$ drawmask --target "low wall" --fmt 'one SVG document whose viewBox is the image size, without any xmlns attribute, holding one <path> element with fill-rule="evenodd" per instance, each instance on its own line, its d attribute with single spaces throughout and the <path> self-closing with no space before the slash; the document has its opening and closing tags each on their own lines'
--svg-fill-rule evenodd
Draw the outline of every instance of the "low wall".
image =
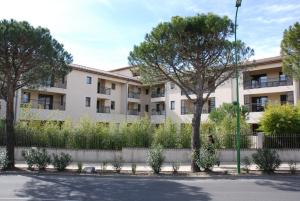
<svg viewBox="0 0 300 201">
<path fill-rule="evenodd" d="M 148 154 L 148 149 L 144 148 L 125 148 L 119 151 L 109 150 L 86 150 L 64 149 L 58 149 L 46 148 L 49 154 L 55 153 L 59 153 L 63 152 L 71 155 L 74 162 L 86 162 L 97 163 L 105 161 L 109 162 L 113 161 L 115 157 L 121 157 L 125 163 L 146 163 L 147 158 Z M 190 149 L 164 149 L 165 162 L 174 162 L 189 163 L 191 160 L 191 153 Z M 283 162 L 287 162 L 291 160 L 298 162 L 300 162 L 300 149 L 278 149 L 277 152 Z M 236 162 L 236 150 L 227 150 L 218 150 L 217 154 L 221 162 Z M 22 147 L 15 147 L 15 159 L 18 161 L 23 161 L 22 150 L 29 149 Z M 252 154 L 257 151 L 254 149 L 245 149 L 241 151 L 241 158 L 246 156 L 251 157 Z M 2 146 L 0 149 L 5 149 Z"/>
</svg>

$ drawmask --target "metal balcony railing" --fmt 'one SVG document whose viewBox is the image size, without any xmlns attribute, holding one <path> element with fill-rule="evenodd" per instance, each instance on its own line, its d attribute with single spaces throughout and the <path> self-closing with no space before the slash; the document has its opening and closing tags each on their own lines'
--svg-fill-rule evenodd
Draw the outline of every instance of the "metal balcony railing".
<svg viewBox="0 0 300 201">
<path fill-rule="evenodd" d="M 111 95 L 111 89 L 109 88 L 101 87 L 97 89 L 97 93 L 107 95 Z"/>
<path fill-rule="evenodd" d="M 128 98 L 140 99 L 140 93 L 129 91 L 128 94 Z"/>
<path fill-rule="evenodd" d="M 159 93 L 153 92 L 152 91 L 151 96 L 152 98 L 165 97 L 165 92 L 163 89 L 163 91 Z"/>
<path fill-rule="evenodd" d="M 65 110 L 65 102 L 61 102 L 51 101 L 53 102 L 46 100 L 40 100 L 30 99 L 29 102 L 23 102 L 21 103 L 21 107 L 27 107 L 35 109 L 55 110 Z"/>
<path fill-rule="evenodd" d="M 41 84 L 41 87 L 52 87 L 66 89 L 67 85 L 67 84 L 66 80 L 64 83 L 60 81 L 56 81 L 58 82 L 45 82 Z"/>
<path fill-rule="evenodd" d="M 268 104 L 268 102 L 267 102 L 263 104 L 261 103 L 255 103 L 245 104 L 244 106 L 247 108 L 248 112 L 263 112 Z M 281 101 L 280 104 L 294 104 L 293 101 Z"/>
<path fill-rule="evenodd" d="M 248 80 L 244 81 L 244 89 L 251 89 L 260 88 L 273 87 L 284 86 L 288 86 L 293 85 L 293 80 L 289 79 L 285 80 L 269 80 L 265 82 L 253 82 L 252 80 Z"/>
<path fill-rule="evenodd" d="M 110 113 L 110 107 L 109 106 L 105 106 L 103 107 L 98 107 L 97 109 L 97 113 Z"/>
<path fill-rule="evenodd" d="M 181 115 L 189 114 L 193 114 L 194 113 L 194 109 L 193 109 L 189 107 L 181 107 Z M 202 110 L 202 114 L 207 114 L 211 112 L 209 111 L 211 111 L 215 108 L 203 108 Z"/>
</svg>

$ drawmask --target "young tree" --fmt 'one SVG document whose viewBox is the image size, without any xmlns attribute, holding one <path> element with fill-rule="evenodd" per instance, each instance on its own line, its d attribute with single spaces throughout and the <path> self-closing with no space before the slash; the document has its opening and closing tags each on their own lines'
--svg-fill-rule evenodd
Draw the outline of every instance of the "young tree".
<svg viewBox="0 0 300 201">
<path fill-rule="evenodd" d="M 72 61 L 72 56 L 64 50 L 63 45 L 57 42 L 51 35 L 49 30 L 41 27 L 35 28 L 25 21 L 20 22 L 13 20 L 2 20 L 0 23 L 0 98 L 6 100 L 6 127 L 7 143 L 6 148 L 7 150 L 9 163 L 8 168 L 14 168 L 14 143 L 15 139 L 14 134 L 14 105 L 15 91 L 23 87 L 37 85 L 50 77 L 59 78 L 68 73 L 70 69 L 68 66 Z"/>
<path fill-rule="evenodd" d="M 289 29 L 285 29 L 283 39 L 281 42 L 281 53 L 283 57 L 283 65 L 282 65 L 284 73 L 290 76 L 290 77 L 294 77 L 298 79 L 300 79 L 300 25 L 297 21 L 294 25 L 289 27 Z"/>
<path fill-rule="evenodd" d="M 148 84 L 155 83 L 155 81 L 170 81 L 179 86 L 186 96 L 195 106 L 192 122 L 192 150 L 193 154 L 198 154 L 200 146 L 199 132 L 201 115 L 203 106 L 213 91 L 232 76 L 234 72 L 234 47 L 237 46 L 238 60 L 240 64 L 250 57 L 253 51 L 239 40 L 236 44 L 230 40 L 234 32 L 234 23 L 227 17 L 222 17 L 212 14 L 202 14 L 192 17 L 173 17 L 170 22 L 161 23 L 152 30 L 151 33 L 146 35 L 144 41 L 139 45 L 134 47 L 128 58 L 131 65 L 138 67 L 141 75 L 141 80 Z M 199 171 L 195 160 L 192 160 L 192 171 Z M 197 98 L 193 99 L 190 94 L 195 94 Z"/>
</svg>

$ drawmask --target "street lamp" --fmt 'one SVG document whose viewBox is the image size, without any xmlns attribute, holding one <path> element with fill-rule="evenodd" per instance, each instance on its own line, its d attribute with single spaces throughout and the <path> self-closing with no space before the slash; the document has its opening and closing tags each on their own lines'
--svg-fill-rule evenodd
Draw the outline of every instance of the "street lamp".
<svg viewBox="0 0 300 201">
<path fill-rule="evenodd" d="M 239 75 L 237 61 L 237 39 L 236 35 L 237 25 L 237 18 L 238 10 L 241 5 L 242 0 L 236 0 L 236 8 L 235 23 L 234 27 L 235 41 L 235 64 L 236 82 L 236 109 L 237 117 L 236 136 L 236 140 L 237 158 L 237 171 L 239 175 L 240 173 L 240 112 L 239 93 L 239 83 L 238 79 Z"/>
</svg>

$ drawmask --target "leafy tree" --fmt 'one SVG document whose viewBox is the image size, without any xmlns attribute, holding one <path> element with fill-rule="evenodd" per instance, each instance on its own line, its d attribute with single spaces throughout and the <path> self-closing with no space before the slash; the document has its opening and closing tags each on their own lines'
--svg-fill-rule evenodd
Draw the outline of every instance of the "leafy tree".
<svg viewBox="0 0 300 201">
<path fill-rule="evenodd" d="M 9 161 L 8 168 L 14 168 L 14 143 L 15 139 L 14 134 L 14 103 L 15 91 L 25 86 L 32 86 L 40 84 L 44 80 L 49 79 L 49 76 L 55 79 L 59 78 L 68 73 L 70 69 L 68 66 L 72 61 L 72 56 L 64 50 L 63 45 L 59 43 L 52 37 L 48 29 L 40 27 L 35 28 L 27 22 L 23 21 L 19 22 L 14 20 L 2 20 L 0 23 L 0 98 L 6 100 L 6 123 L 7 145 L 6 147 Z"/>
<path fill-rule="evenodd" d="M 281 53 L 283 57 L 283 63 L 282 65 L 284 73 L 292 77 L 294 77 L 300 79 L 300 26 L 299 22 L 297 22 L 292 26 L 291 26 L 287 29 L 284 32 L 283 40 L 281 42 Z"/>
<path fill-rule="evenodd" d="M 282 135 L 289 134 L 296 134 L 300 133 L 300 111 L 299 107 L 287 104 L 283 105 L 279 105 L 274 104 L 276 105 L 268 105 L 260 121 L 260 125 L 259 129 L 265 133 L 268 134 Z"/>
<path fill-rule="evenodd" d="M 203 106 L 213 91 L 232 76 L 234 72 L 234 47 L 237 46 L 238 63 L 241 64 L 251 56 L 253 51 L 239 40 L 236 44 L 230 40 L 234 32 L 234 23 L 227 17 L 221 17 L 210 13 L 208 14 L 203 14 L 191 17 L 173 17 L 170 22 L 161 23 L 152 30 L 150 34 L 146 34 L 144 41 L 139 45 L 134 47 L 128 58 L 130 64 L 137 67 L 141 76 L 141 80 L 145 83 L 152 84 L 156 81 L 171 81 L 179 86 L 188 99 L 194 104 L 195 108 L 192 121 L 192 150 L 193 154 L 198 154 L 200 146 L 200 139 L 199 135 L 201 114 Z M 192 159 L 192 171 L 200 171 L 199 167 L 196 165 L 196 161 Z M 191 98 L 190 93 L 197 95 L 195 99 Z"/>
<path fill-rule="evenodd" d="M 236 107 L 234 104 L 230 103 L 224 103 L 219 107 L 214 109 L 209 115 L 209 119 L 215 123 L 220 123 L 226 116 L 230 118 L 236 117 Z M 246 106 L 241 106 L 240 108 L 240 112 L 241 116 L 245 118 L 246 115 L 248 111 L 247 110 Z"/>
</svg>

